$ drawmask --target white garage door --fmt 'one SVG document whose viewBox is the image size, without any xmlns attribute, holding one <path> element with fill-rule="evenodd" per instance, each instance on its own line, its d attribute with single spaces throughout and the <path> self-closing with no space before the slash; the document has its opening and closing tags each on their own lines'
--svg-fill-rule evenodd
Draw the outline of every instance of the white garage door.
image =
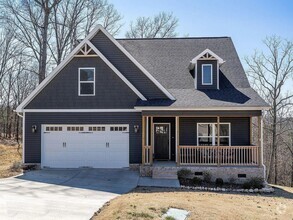
<svg viewBox="0 0 293 220">
<path fill-rule="evenodd" d="M 105 168 L 120 168 L 129 166 L 129 125 L 42 125 L 42 167 L 63 168 L 77 168 L 82 167 Z"/>
</svg>

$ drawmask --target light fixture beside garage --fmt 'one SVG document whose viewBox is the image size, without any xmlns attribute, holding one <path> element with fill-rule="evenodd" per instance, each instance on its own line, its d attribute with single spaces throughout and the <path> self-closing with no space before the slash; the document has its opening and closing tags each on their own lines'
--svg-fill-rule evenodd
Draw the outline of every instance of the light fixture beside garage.
<svg viewBox="0 0 293 220">
<path fill-rule="evenodd" d="M 137 133 L 139 132 L 139 125 L 134 125 L 134 132 Z"/>
<path fill-rule="evenodd" d="M 37 125 L 32 125 L 32 133 L 36 133 L 37 131 Z"/>
</svg>

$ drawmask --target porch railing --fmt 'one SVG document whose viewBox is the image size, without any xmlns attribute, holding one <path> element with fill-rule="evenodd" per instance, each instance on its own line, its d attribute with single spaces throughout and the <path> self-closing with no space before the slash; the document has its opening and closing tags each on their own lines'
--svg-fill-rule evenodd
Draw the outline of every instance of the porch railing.
<svg viewBox="0 0 293 220">
<path fill-rule="evenodd" d="M 259 164 L 259 147 L 257 146 L 197 146 L 178 146 L 177 158 L 179 165 L 228 165 L 251 166 L 255 166 Z"/>
<path fill-rule="evenodd" d="M 147 165 L 151 165 L 152 161 L 153 161 L 152 156 L 153 156 L 152 147 L 150 146 L 143 146 L 142 151 L 143 149 L 143 158 L 142 158 L 143 160 L 143 164 Z"/>
</svg>

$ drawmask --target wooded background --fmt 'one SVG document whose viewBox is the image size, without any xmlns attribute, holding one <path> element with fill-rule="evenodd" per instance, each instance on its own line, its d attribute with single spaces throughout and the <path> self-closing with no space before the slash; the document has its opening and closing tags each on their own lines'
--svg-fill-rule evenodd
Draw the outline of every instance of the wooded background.
<svg viewBox="0 0 293 220">
<path fill-rule="evenodd" d="M 0 0 L 0 138 L 11 138 L 19 140 L 21 137 L 22 121 L 13 111 L 32 91 L 66 56 L 77 44 L 83 38 L 98 24 L 103 25 L 113 36 L 117 35 L 123 25 L 122 20 L 123 16 L 116 10 L 114 5 L 105 0 Z M 264 162 L 267 168 L 267 178 L 270 183 L 293 186 L 293 122 L 292 113 L 293 97 L 293 43 L 278 36 L 269 36 L 264 41 L 265 49 L 249 56 L 244 59 L 244 63 L 247 67 L 247 74 L 253 88 L 272 106 L 269 111 L 264 112 Z M 178 19 L 171 13 L 161 12 L 152 17 L 139 17 L 129 24 L 129 30 L 124 34 L 128 38 L 164 38 L 177 36 L 176 29 L 178 25 Z"/>
</svg>

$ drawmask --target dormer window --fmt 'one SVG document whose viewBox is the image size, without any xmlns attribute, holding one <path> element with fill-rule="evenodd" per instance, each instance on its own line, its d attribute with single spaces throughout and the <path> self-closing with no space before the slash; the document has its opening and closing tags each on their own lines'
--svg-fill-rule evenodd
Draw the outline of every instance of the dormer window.
<svg viewBox="0 0 293 220">
<path fill-rule="evenodd" d="M 213 83 L 213 77 L 212 64 L 202 64 L 202 85 L 212 85 Z"/>
<path fill-rule="evenodd" d="M 212 51 L 210 49 L 206 49 L 203 51 L 194 58 L 191 61 L 189 67 L 190 71 L 193 71 L 194 75 L 194 82 L 195 88 L 199 90 L 204 89 L 219 89 L 220 87 L 219 77 L 220 65 L 222 65 L 225 61 L 220 57 Z"/>
</svg>

